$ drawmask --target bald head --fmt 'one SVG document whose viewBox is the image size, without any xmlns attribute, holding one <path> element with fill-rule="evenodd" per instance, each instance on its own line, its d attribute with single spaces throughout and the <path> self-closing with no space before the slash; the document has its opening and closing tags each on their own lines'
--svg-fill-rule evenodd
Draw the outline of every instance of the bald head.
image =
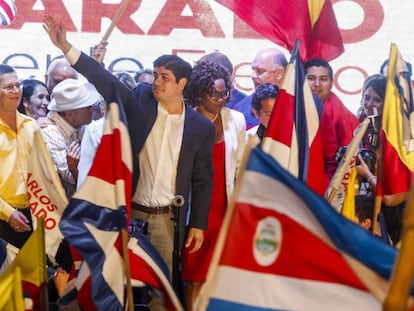
<svg viewBox="0 0 414 311">
<path fill-rule="evenodd" d="M 256 89 L 260 85 L 264 83 L 270 83 L 279 86 L 283 78 L 284 72 L 288 62 L 283 52 L 276 48 L 266 48 L 258 52 L 252 62 L 252 71 L 253 69 L 252 79 Z"/>
<path fill-rule="evenodd" d="M 54 59 L 50 64 L 47 70 L 45 77 L 45 83 L 51 93 L 54 87 L 60 82 L 66 79 L 78 79 L 78 72 L 73 69 L 70 64 L 66 59 L 61 58 L 59 59 Z"/>
</svg>

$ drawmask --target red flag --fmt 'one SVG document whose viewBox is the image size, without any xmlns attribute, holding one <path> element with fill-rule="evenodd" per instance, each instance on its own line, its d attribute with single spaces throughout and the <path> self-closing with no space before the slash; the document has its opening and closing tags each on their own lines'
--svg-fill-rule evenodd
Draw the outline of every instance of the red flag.
<svg viewBox="0 0 414 311">
<path fill-rule="evenodd" d="M 329 61 L 336 58 L 344 52 L 344 46 L 331 3 L 329 0 L 292 0 L 288 1 L 278 0 L 215 0 L 231 10 L 243 20 L 251 27 L 259 33 L 270 40 L 292 51 L 296 39 L 301 39 L 300 56 L 303 61 L 317 57 L 325 59 Z"/>
</svg>

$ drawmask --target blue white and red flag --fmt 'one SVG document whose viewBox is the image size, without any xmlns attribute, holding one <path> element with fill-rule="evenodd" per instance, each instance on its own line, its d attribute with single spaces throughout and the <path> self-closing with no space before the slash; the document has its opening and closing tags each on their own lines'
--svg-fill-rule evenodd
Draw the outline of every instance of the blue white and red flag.
<svg viewBox="0 0 414 311">
<path fill-rule="evenodd" d="M 17 11 L 16 4 L 15 6 L 14 0 L 0 0 L 0 20 L 1 24 L 6 26 L 11 24 L 15 18 L 15 15 Z"/>
<path fill-rule="evenodd" d="M 131 280 L 141 282 L 152 288 L 157 290 L 159 295 L 163 300 L 167 310 L 172 311 L 180 311 L 184 310 L 172 286 L 170 273 L 167 265 L 151 243 L 149 241 L 144 234 L 138 231 L 133 233 L 128 245 L 129 254 L 131 265 Z"/>
<path fill-rule="evenodd" d="M 160 297 L 168 311 L 180 311 L 184 310 L 172 286 L 170 273 L 167 265 L 154 247 L 144 235 L 138 231 L 134 231 L 131 235 L 128 245 L 129 258 L 130 264 L 130 274 L 133 287 L 138 287 L 149 286 L 154 294 Z M 74 261 L 75 271 L 76 277 L 67 288 L 68 290 L 65 296 L 60 301 L 60 306 L 67 306 L 73 304 L 77 297 L 83 301 L 82 308 L 89 310 L 95 307 L 86 300 L 91 296 L 90 288 L 91 276 L 89 268 L 76 251 L 72 253 Z"/>
<path fill-rule="evenodd" d="M 396 249 L 373 236 L 371 233 L 343 217 L 324 200 L 295 178 L 259 148 L 255 148 L 252 152 L 243 173 L 234 208 L 226 217 L 229 224 L 218 240 L 223 241 L 221 253 L 217 253 L 218 265 L 211 268 L 201 298 L 200 310 L 221 310 L 381 310 L 396 256 Z"/>
<path fill-rule="evenodd" d="M 117 100 L 110 104 L 101 142 L 96 152 L 95 158 L 86 180 L 70 201 L 62 216 L 60 223 L 60 229 L 71 246 L 75 248 L 82 258 L 90 273 L 86 276 L 81 288 L 78 287 L 78 300 L 80 305 L 86 304 L 89 310 L 122 310 L 124 301 L 124 278 L 121 230 L 127 229 L 132 183 L 132 157 L 126 118 L 122 107 Z M 88 295 L 81 294 L 88 291 Z"/>
<path fill-rule="evenodd" d="M 322 138 L 319 124 L 320 116 L 322 109 L 321 102 L 315 101 L 305 77 L 298 53 L 299 42 L 298 41 L 286 70 L 283 81 L 280 87 L 265 135 L 262 144 L 262 149 L 269 154 L 286 169 L 300 180 L 304 182 L 312 189 L 323 196 L 325 190 L 324 157 Z"/>
</svg>

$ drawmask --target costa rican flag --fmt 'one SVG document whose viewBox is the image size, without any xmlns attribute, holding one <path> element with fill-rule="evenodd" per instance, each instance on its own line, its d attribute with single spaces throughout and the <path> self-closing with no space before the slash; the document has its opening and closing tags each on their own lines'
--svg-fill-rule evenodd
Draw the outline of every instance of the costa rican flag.
<svg viewBox="0 0 414 311">
<path fill-rule="evenodd" d="M 171 284 L 171 279 L 168 267 L 153 245 L 149 241 L 146 236 L 138 231 L 133 232 L 128 245 L 129 256 L 130 258 L 131 278 L 134 283 L 141 282 L 149 286 L 153 289 L 157 290 L 163 301 L 165 306 L 168 311 L 182 311 L 184 310 Z"/>
<path fill-rule="evenodd" d="M 10 25 L 13 21 L 14 20 L 17 9 L 13 0 L 0 0 L 0 16 L 2 25 L 6 25 L 4 26 Z"/>
<path fill-rule="evenodd" d="M 321 102 L 315 101 L 305 77 L 298 53 L 299 47 L 299 41 L 297 41 L 289 63 L 286 70 L 282 84 L 278 93 L 265 135 L 262 144 L 262 149 L 269 154 L 294 176 L 305 183 L 312 189 L 321 195 L 324 195 L 325 187 L 324 149 L 322 139 L 322 133 L 320 127 L 320 116 L 322 109 Z"/>
<path fill-rule="evenodd" d="M 132 183 L 132 156 L 125 114 L 118 99 L 110 103 L 108 115 L 105 121 L 104 130 L 101 142 L 97 150 L 94 161 L 85 181 L 70 201 L 62 216 L 60 223 L 60 228 L 64 236 L 71 246 L 75 248 L 83 260 L 82 264 L 88 269 L 90 273 L 85 273 L 85 278 L 83 283 L 77 280 L 79 285 L 77 298 L 80 305 L 87 310 L 123 310 L 124 294 L 124 276 L 121 231 L 127 229 Z"/>
<path fill-rule="evenodd" d="M 242 175 L 234 205 L 228 209 L 214 258 L 218 258 L 210 268 L 207 281 L 201 293 L 199 310 L 207 309 L 216 311 L 225 310 L 337 310 L 381 310 L 387 291 L 397 252 L 396 249 L 375 237 L 369 232 L 343 217 L 322 198 L 283 169 L 273 158 L 256 148 L 252 152 Z"/>
</svg>

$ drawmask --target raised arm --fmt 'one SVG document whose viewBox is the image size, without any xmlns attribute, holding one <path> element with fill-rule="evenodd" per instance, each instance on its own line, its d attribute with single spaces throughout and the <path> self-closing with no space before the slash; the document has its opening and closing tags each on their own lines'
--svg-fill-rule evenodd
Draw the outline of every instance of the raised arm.
<svg viewBox="0 0 414 311">
<path fill-rule="evenodd" d="M 48 34 L 53 44 L 58 48 L 65 54 L 69 51 L 72 46 L 67 40 L 66 35 L 66 31 L 62 23 L 61 22 L 57 22 L 54 17 L 50 15 L 46 15 L 43 19 L 43 27 Z"/>
<path fill-rule="evenodd" d="M 120 82 L 112 73 L 108 71 L 94 59 L 79 51 L 67 40 L 65 28 L 61 22 L 57 22 L 53 16 L 47 15 L 43 18 L 43 26 L 53 44 L 62 51 L 62 52 L 74 68 L 77 71 L 85 77 L 95 86 L 98 91 L 105 99 L 109 103 L 114 100 L 113 84 L 115 86 L 124 105 L 129 105 L 133 100 L 133 93 Z"/>
</svg>

